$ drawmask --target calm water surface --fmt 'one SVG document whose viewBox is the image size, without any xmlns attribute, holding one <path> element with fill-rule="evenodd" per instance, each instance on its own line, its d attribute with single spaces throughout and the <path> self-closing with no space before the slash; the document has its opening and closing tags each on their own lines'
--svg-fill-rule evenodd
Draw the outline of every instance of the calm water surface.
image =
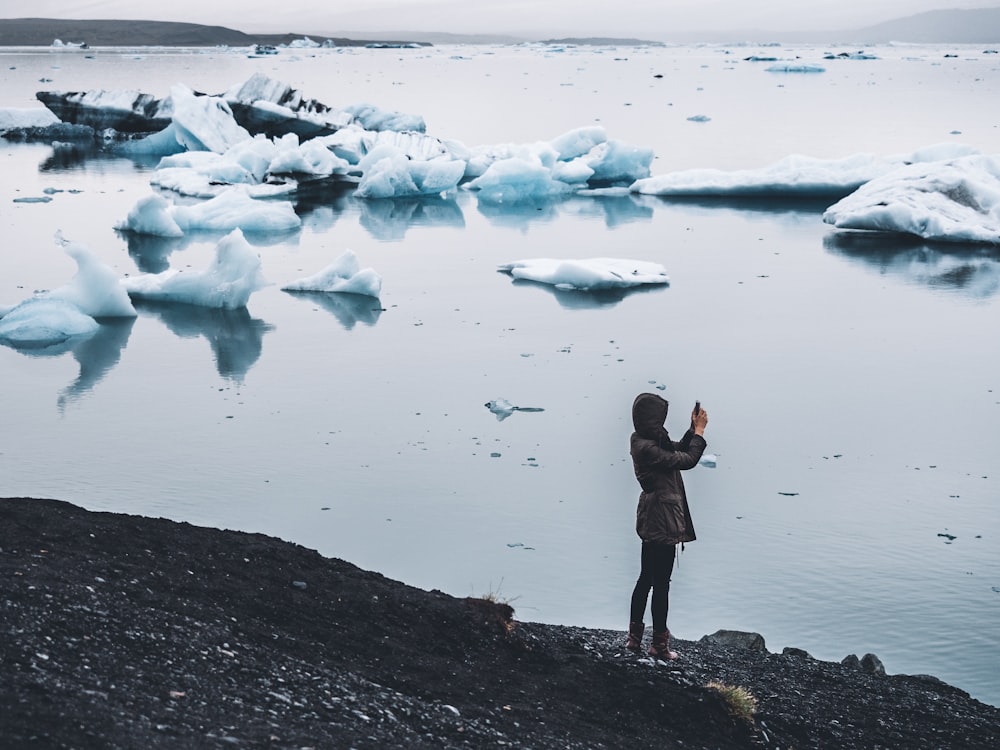
<svg viewBox="0 0 1000 750">
<path fill-rule="evenodd" d="M 1000 346 L 1000 260 L 995 252 L 840 236 L 820 222 L 824 202 L 677 203 L 649 197 L 583 198 L 498 210 L 462 191 L 442 199 L 364 202 L 342 193 L 299 203 L 304 229 L 292 235 L 255 238 L 270 285 L 238 313 L 145 305 L 136 320 L 110 327 L 73 352 L 31 354 L 0 346 L 0 495 L 56 496 L 98 510 L 137 513 L 277 535 L 424 588 L 510 598 L 520 619 L 622 629 L 640 546 L 632 528 L 637 490 L 628 459 L 629 407 L 636 392 L 658 388 L 674 405 L 667 427 L 679 435 L 695 398 L 711 413 L 707 437 L 719 467 L 695 469 L 687 478 L 699 540 L 687 547 L 674 578 L 670 627 L 685 639 L 726 627 L 760 631 L 773 651 L 796 645 L 825 660 L 873 651 L 892 673 L 932 673 L 991 703 L 1000 703 L 1000 492 Z M 999 123 L 983 102 L 997 100 L 998 59 L 977 48 L 882 47 L 876 60 L 822 60 L 822 48 L 709 47 L 649 49 L 506 47 L 298 51 L 254 60 L 237 51 L 0 51 L 0 107 L 35 106 L 34 91 L 133 87 L 164 96 L 174 82 L 217 93 L 261 70 L 332 106 L 366 101 L 426 117 L 429 133 L 473 144 L 545 141 L 575 127 L 602 123 L 610 137 L 655 149 L 654 174 L 689 167 L 751 168 L 797 153 L 834 158 L 861 152 L 889 155 L 949 140 L 1000 153 Z M 121 274 L 207 265 L 218 235 L 139 243 L 117 235 L 112 228 L 149 189 L 150 163 L 57 156 L 48 146 L 0 145 L 0 305 L 68 282 L 76 267 L 52 242 L 56 230 L 87 245 Z M 610 296 L 573 294 L 509 280 L 495 265 L 524 257 L 628 257 L 663 263 L 672 279 L 668 288 Z M 384 277 L 381 311 L 363 301 L 280 292 L 279 285 L 321 269 L 348 247 Z M 743 58 L 761 53 L 827 65 L 822 75 L 777 75 Z M 483 405 L 494 397 L 545 410 L 498 421 Z M 46 204 L 12 203 L 59 189 Z"/>
</svg>

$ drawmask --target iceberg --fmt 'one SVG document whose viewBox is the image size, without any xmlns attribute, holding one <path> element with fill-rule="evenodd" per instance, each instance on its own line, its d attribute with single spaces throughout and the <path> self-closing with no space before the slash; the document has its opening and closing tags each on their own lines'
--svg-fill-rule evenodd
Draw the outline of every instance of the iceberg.
<svg viewBox="0 0 1000 750">
<path fill-rule="evenodd" d="M 239 142 L 249 140 L 252 136 L 234 120 L 232 111 L 226 101 L 220 97 L 198 96 L 188 87 L 178 84 L 171 88 L 170 98 L 173 104 L 172 123 L 177 141 L 189 150 L 224 153 Z"/>
<path fill-rule="evenodd" d="M 40 91 L 35 95 L 61 122 L 88 126 L 99 132 L 110 128 L 120 132 L 135 133 L 147 133 L 163 130 L 170 124 L 172 115 L 172 102 L 168 99 L 160 100 L 151 95 L 134 90 L 119 90 L 113 91 L 94 90 L 81 92 Z"/>
<path fill-rule="evenodd" d="M 235 229 L 217 244 L 212 264 L 204 271 L 179 271 L 172 269 L 156 274 L 143 274 L 123 279 L 122 283 L 130 296 L 142 300 L 182 303 L 205 307 L 233 310 L 245 307 L 251 294 L 267 285 L 261 271 L 260 257 L 247 242 L 240 230 Z"/>
<path fill-rule="evenodd" d="M 99 329 L 99 323 L 70 302 L 39 296 L 26 300 L 10 309 L 0 317 L 0 342 L 16 348 L 33 349 L 45 348 L 88 337 Z"/>
<path fill-rule="evenodd" d="M 59 119 L 47 108 L 0 108 L 0 134 L 13 130 L 21 130 L 35 128 L 44 128 L 58 123 Z"/>
<path fill-rule="evenodd" d="M 297 230 L 301 225 L 301 221 L 290 202 L 258 200 L 254 199 L 247 190 L 236 186 L 204 202 L 192 205 L 174 205 L 160 195 L 153 194 L 137 202 L 125 219 L 116 225 L 118 230 L 167 237 L 179 237 L 190 231 L 230 231 L 236 228 L 248 233 L 277 233 Z"/>
<path fill-rule="evenodd" d="M 857 154 L 838 159 L 823 159 L 800 155 L 790 155 L 771 165 L 756 169 L 727 170 L 709 169 L 689 169 L 636 180 L 629 189 L 634 193 L 672 197 L 761 197 L 842 198 L 866 183 L 905 164 L 945 160 L 979 153 L 974 148 L 963 144 L 945 142 L 924 147 L 912 153 L 880 158 L 870 154 Z"/>
<path fill-rule="evenodd" d="M 482 175 L 465 184 L 465 189 L 478 191 L 480 201 L 492 204 L 514 204 L 543 198 L 547 199 L 565 195 L 574 190 L 572 186 L 553 178 L 551 170 L 538 161 L 531 161 L 520 158 L 508 158 L 492 163 Z"/>
<path fill-rule="evenodd" d="M 68 284 L 47 292 L 41 292 L 5 311 L 0 311 L 0 341 L 18 348 L 46 348 L 74 340 L 80 340 L 96 333 L 100 326 L 97 318 L 136 318 L 136 311 L 113 270 L 102 262 L 85 246 L 65 240 L 58 232 L 55 239 L 78 265 L 78 271 Z"/>
<path fill-rule="evenodd" d="M 515 278 L 551 285 L 560 290 L 593 291 L 634 287 L 644 285 L 669 285 L 669 278 L 663 266 L 652 262 L 625 259 L 601 258 L 570 260 L 540 258 L 521 260 L 498 265 L 497 270 L 509 274 Z"/>
<path fill-rule="evenodd" d="M 314 275 L 296 280 L 281 287 L 282 291 L 303 291 L 337 293 L 347 293 L 378 298 L 381 292 L 382 277 L 370 268 L 361 269 L 357 256 L 353 251 L 347 250 L 331 264 Z"/>
<path fill-rule="evenodd" d="M 364 157 L 358 165 L 363 175 L 356 191 L 358 198 L 390 198 L 441 194 L 455 189 L 465 172 L 466 165 L 464 161 L 442 160 L 421 161 L 408 158 L 402 150 L 391 146 L 379 146 Z"/>
<path fill-rule="evenodd" d="M 367 103 L 360 103 L 344 107 L 344 111 L 349 112 L 364 129 L 372 131 L 412 131 L 422 133 L 426 131 L 426 124 L 421 116 L 402 113 L 394 111 L 384 110 L 374 105 Z"/>
<path fill-rule="evenodd" d="M 865 184 L 826 210 L 823 221 L 839 229 L 852 229 L 902 233 L 937 241 L 1000 244 L 1000 156 L 972 155 L 944 161 L 919 162 L 903 166 Z"/>
<path fill-rule="evenodd" d="M 271 137 L 294 133 L 303 139 L 332 134 L 345 127 L 355 119 L 351 113 L 336 110 L 313 99 L 308 99 L 298 90 L 283 82 L 272 79 L 261 73 L 256 73 L 246 81 L 227 90 L 222 97 L 228 102 L 237 122 L 252 134 L 263 134 Z"/>
<path fill-rule="evenodd" d="M 748 169 L 727 171 L 715 169 L 690 169 L 639 179 L 632 183 L 630 190 L 635 193 L 672 197 L 761 197 L 774 196 L 817 197 L 844 197 L 872 179 L 890 171 L 898 165 L 868 154 L 858 154 L 841 159 L 822 159 L 799 155 L 790 155 L 771 165 L 758 169 Z"/>
</svg>

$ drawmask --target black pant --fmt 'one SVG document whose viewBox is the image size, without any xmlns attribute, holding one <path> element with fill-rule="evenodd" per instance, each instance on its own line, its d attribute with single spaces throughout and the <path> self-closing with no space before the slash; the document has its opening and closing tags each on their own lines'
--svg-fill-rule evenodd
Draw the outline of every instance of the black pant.
<svg viewBox="0 0 1000 750">
<path fill-rule="evenodd" d="M 631 622 L 642 622 L 650 589 L 652 589 L 652 620 L 653 630 L 659 632 L 667 630 L 666 622 L 668 613 L 670 580 L 675 559 L 676 547 L 672 544 L 644 541 L 642 545 L 641 558 L 641 570 L 631 598 Z"/>
</svg>

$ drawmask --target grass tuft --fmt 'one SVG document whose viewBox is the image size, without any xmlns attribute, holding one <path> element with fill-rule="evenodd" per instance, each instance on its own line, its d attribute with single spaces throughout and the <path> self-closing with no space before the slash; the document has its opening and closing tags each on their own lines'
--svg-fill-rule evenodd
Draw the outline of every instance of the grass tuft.
<svg viewBox="0 0 1000 750">
<path fill-rule="evenodd" d="M 733 715 L 746 721 L 752 723 L 754 715 L 757 710 L 757 700 L 748 689 L 742 687 L 729 685 L 715 681 L 707 683 L 706 687 L 719 693 L 724 699 Z"/>
</svg>

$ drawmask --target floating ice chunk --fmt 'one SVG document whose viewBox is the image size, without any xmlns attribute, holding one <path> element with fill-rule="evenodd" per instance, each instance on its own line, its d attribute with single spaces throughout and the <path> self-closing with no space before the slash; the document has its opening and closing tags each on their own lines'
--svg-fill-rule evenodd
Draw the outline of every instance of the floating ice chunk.
<svg viewBox="0 0 1000 750">
<path fill-rule="evenodd" d="M 47 298 L 61 300 L 73 305 L 83 313 L 94 318 L 123 317 L 136 317 L 136 312 L 126 292 L 121 286 L 117 272 L 99 260 L 97 256 L 82 244 L 67 241 L 57 232 L 57 242 L 62 245 L 65 252 L 77 262 L 78 270 L 70 283 L 40 295 Z"/>
<path fill-rule="evenodd" d="M 153 194 L 139 200 L 130 211 L 125 220 L 116 225 L 117 229 L 142 234 L 166 237 L 181 237 L 184 233 L 173 217 L 174 206 L 162 196 Z"/>
<path fill-rule="evenodd" d="M 400 150 L 391 146 L 378 146 L 361 160 L 358 167 L 364 172 L 355 194 L 361 198 L 387 198 L 422 195 L 435 195 L 454 189 L 465 173 L 465 162 L 444 160 L 420 161 L 410 159 Z"/>
<path fill-rule="evenodd" d="M 631 192 L 664 196 L 754 196 L 791 195 L 805 197 L 838 197 L 846 195 L 866 182 L 895 168 L 898 164 L 866 154 L 858 154 L 842 159 L 827 160 L 798 155 L 790 155 L 771 165 L 763 168 L 726 171 L 715 169 L 691 169 L 636 180 L 631 186 Z"/>
<path fill-rule="evenodd" d="M 150 95 L 134 90 L 93 90 L 84 92 L 40 91 L 35 96 L 63 122 L 90 126 L 98 132 L 110 128 L 120 132 L 148 133 L 162 130 L 170 124 L 174 104 L 168 99 L 160 100 Z"/>
<path fill-rule="evenodd" d="M 522 158 L 507 158 L 492 163 L 483 174 L 466 184 L 467 189 L 479 191 L 479 200 L 489 203 L 515 203 L 542 198 L 551 198 L 567 194 L 573 190 L 572 186 L 553 178 L 551 170 L 537 160 L 530 161 Z"/>
<path fill-rule="evenodd" d="M 951 160 L 965 156 L 976 155 L 980 153 L 978 150 L 966 144 L 950 142 L 945 142 L 920 148 L 911 154 L 894 157 L 889 160 L 904 163 L 913 163 Z"/>
<path fill-rule="evenodd" d="M 652 262 L 625 259 L 599 258 L 580 260 L 568 260 L 540 258 L 524 260 L 498 265 L 498 270 L 509 274 L 517 279 L 523 279 L 552 285 L 559 289 L 586 291 L 627 288 L 648 284 L 669 284 L 669 279 L 663 266 Z"/>
<path fill-rule="evenodd" d="M 224 97 L 229 103 L 237 122 L 251 133 L 276 136 L 293 132 L 304 139 L 333 133 L 346 126 L 353 120 L 353 115 L 330 107 L 313 99 L 306 99 L 301 92 L 283 82 L 272 79 L 261 73 L 255 73 L 249 80 L 226 91 Z"/>
<path fill-rule="evenodd" d="M 171 88 L 171 98 L 173 110 L 172 121 L 176 131 L 175 138 L 189 150 L 223 153 L 241 141 L 251 139 L 251 134 L 235 122 L 232 111 L 226 101 L 219 97 L 197 96 L 185 85 L 177 84 Z"/>
<path fill-rule="evenodd" d="M 904 166 L 871 181 L 827 209 L 822 220 L 840 229 L 858 229 L 897 232 L 914 235 L 929 240 L 1000 244 L 1000 156 L 973 155 L 942 162 L 921 162 Z"/>
<path fill-rule="evenodd" d="M 13 129 L 30 128 L 44 128 L 59 122 L 59 118 L 47 108 L 0 108 L 0 133 Z"/>
<path fill-rule="evenodd" d="M 344 111 L 352 114 L 357 122 L 366 130 L 377 131 L 413 131 L 421 133 L 426 132 L 426 123 L 421 116 L 402 113 L 394 111 L 383 110 L 376 106 L 368 103 L 360 103 L 343 107 Z"/>
<path fill-rule="evenodd" d="M 361 269 L 358 259 L 353 251 L 347 250 L 334 262 L 316 274 L 292 282 L 282 287 L 282 291 L 342 292 L 378 298 L 381 291 L 382 277 L 370 268 Z"/>
<path fill-rule="evenodd" d="M 808 74 L 815 73 L 822 73 L 826 71 L 823 66 L 812 64 L 786 63 L 779 63 L 766 68 L 766 72 L 785 73 L 804 73 Z"/>
<path fill-rule="evenodd" d="M 581 158 L 594 172 L 589 181 L 593 183 L 632 182 L 649 176 L 654 153 L 651 148 L 632 146 L 616 140 L 610 140 L 596 146 Z"/>
<path fill-rule="evenodd" d="M 140 200 L 129 213 L 126 219 L 117 225 L 117 229 L 168 237 L 178 237 L 189 231 L 205 230 L 210 231 L 228 231 L 238 229 L 250 233 L 275 233 L 296 230 L 302 225 L 290 202 L 280 201 L 255 200 L 246 189 L 235 186 L 211 199 L 192 205 L 174 205 L 162 197 L 155 194 Z"/>
<path fill-rule="evenodd" d="M 272 175 L 284 175 L 289 174 L 327 177 L 336 174 L 346 174 L 351 166 L 347 161 L 335 155 L 321 142 L 310 140 L 300 145 L 294 134 L 288 134 L 277 144 L 278 152 L 268 165 L 267 172 Z"/>
<path fill-rule="evenodd" d="M 572 130 L 551 140 L 550 144 L 557 153 L 559 161 L 570 161 L 588 153 L 595 147 L 607 141 L 605 129 L 600 126 L 587 126 Z"/>
<path fill-rule="evenodd" d="M 15 306 L 0 317 L 0 341 L 16 348 L 33 349 L 54 346 L 72 339 L 83 338 L 94 334 L 100 328 L 97 321 L 66 300 L 43 297 L 30 298 Z"/>
<path fill-rule="evenodd" d="M 709 453 L 704 453 L 699 461 L 699 465 L 708 468 L 717 468 L 717 455 Z"/>
<path fill-rule="evenodd" d="M 169 302 L 177 302 L 213 308 L 234 309 L 245 307 L 252 293 L 268 284 L 262 276 L 260 257 L 247 242 L 240 230 L 235 229 L 217 244 L 212 264 L 204 271 L 178 271 L 173 269 L 157 274 L 143 274 L 123 279 L 122 283 L 133 298 Z"/>
</svg>

